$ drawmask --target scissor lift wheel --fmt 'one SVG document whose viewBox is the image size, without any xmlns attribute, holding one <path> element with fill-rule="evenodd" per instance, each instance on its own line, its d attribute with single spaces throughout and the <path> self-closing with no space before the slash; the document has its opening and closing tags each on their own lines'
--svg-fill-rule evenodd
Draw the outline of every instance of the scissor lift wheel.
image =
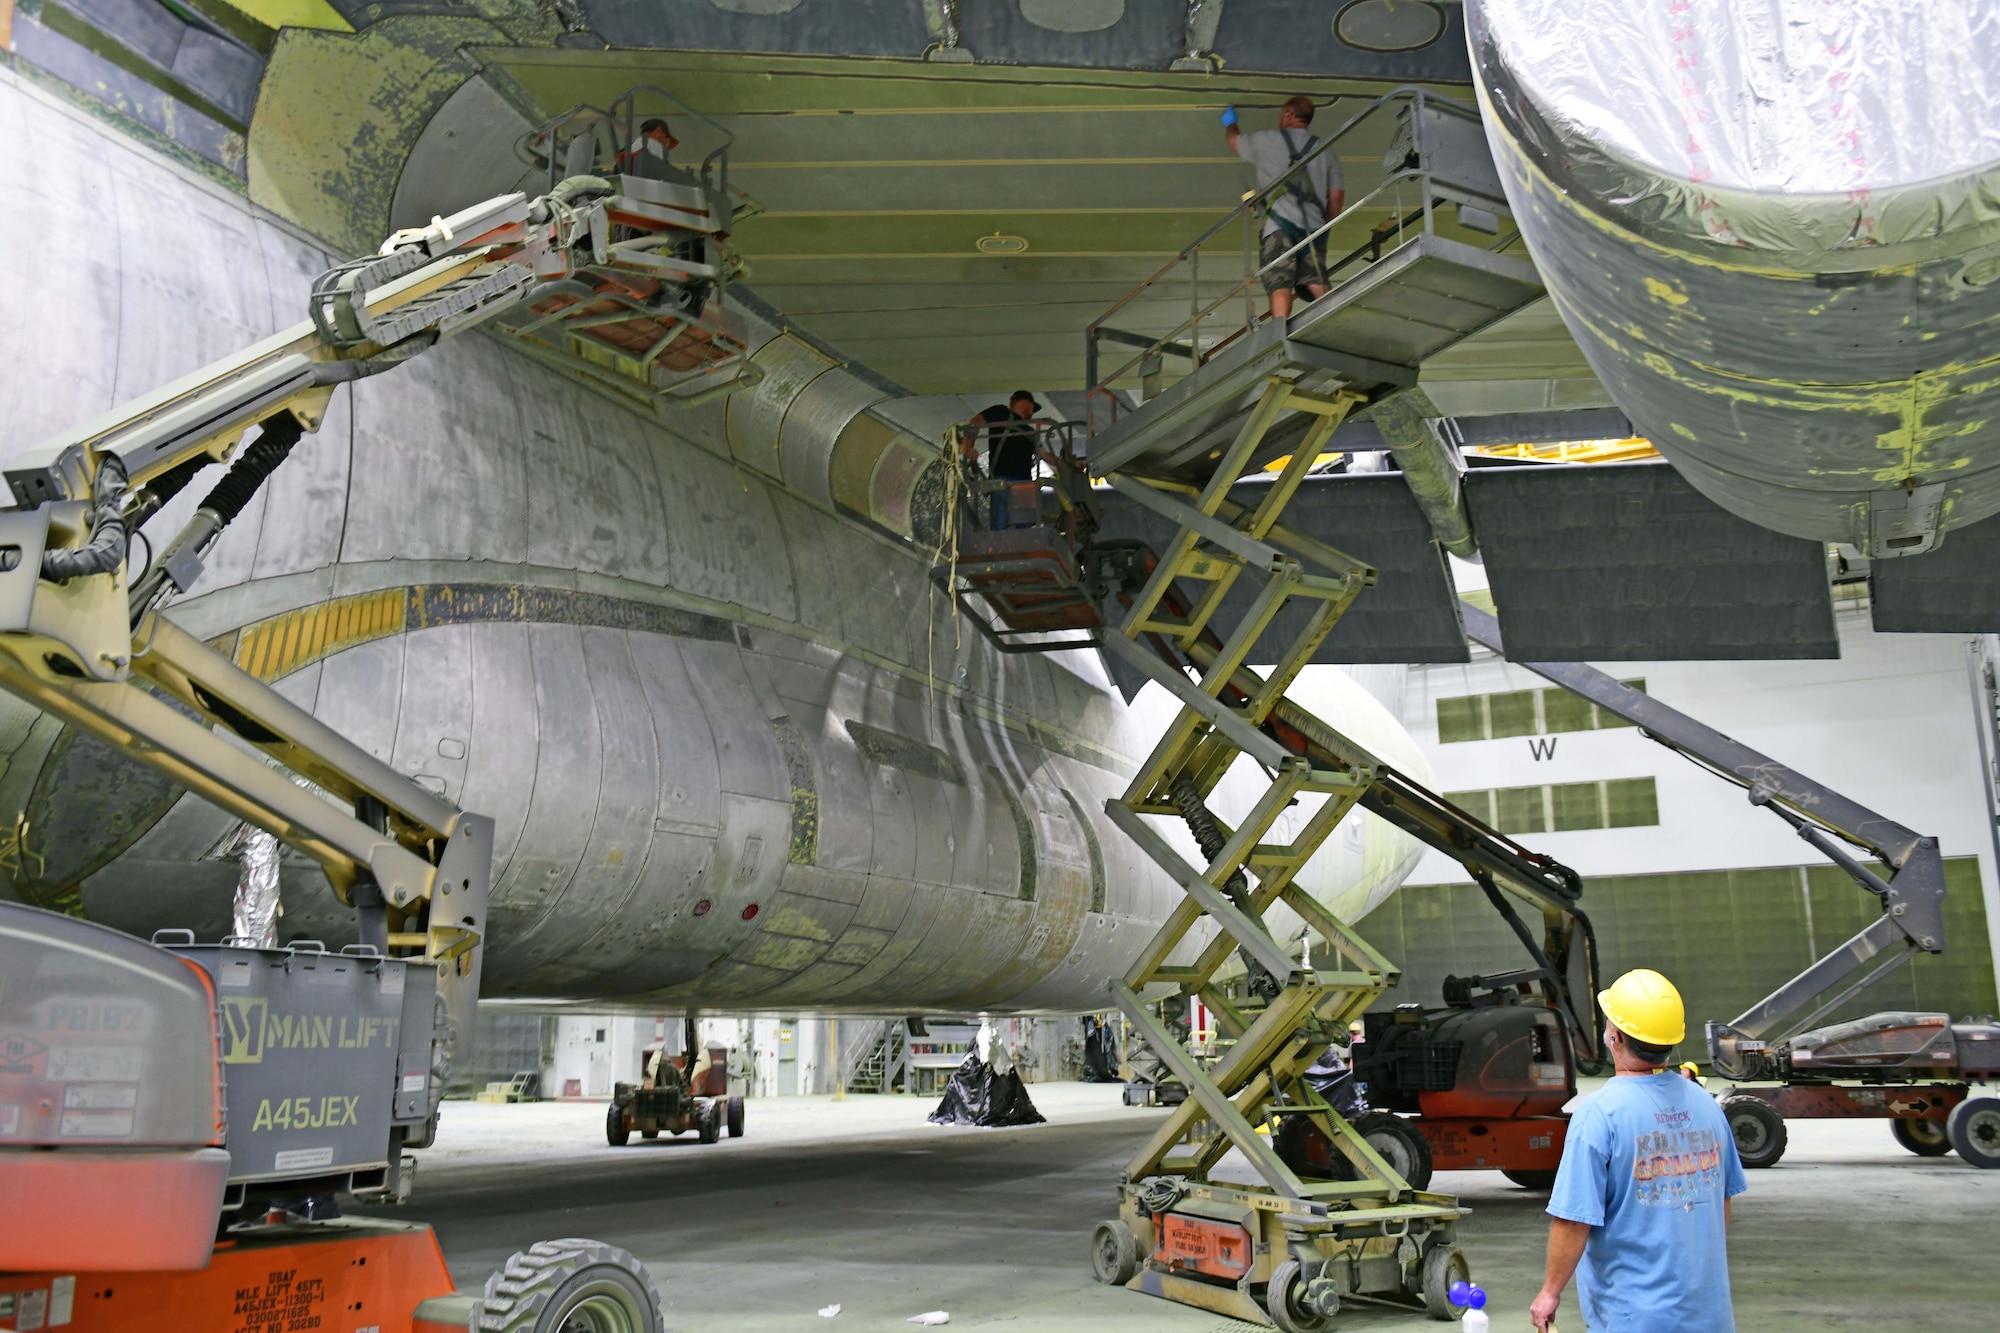
<svg viewBox="0 0 2000 1333">
<path fill-rule="evenodd" d="M 1137 1272 L 1140 1261 L 1139 1244 L 1131 1229 L 1122 1220 L 1112 1219 L 1100 1223 L 1093 1232 L 1091 1253 L 1093 1272 L 1099 1281 L 1108 1285 L 1122 1285 L 1130 1281 Z"/>
</svg>

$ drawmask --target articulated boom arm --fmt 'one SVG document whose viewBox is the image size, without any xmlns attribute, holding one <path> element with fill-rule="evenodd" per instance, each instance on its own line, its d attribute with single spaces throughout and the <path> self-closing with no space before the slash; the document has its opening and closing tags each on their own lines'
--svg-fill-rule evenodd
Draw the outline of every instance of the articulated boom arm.
<svg viewBox="0 0 2000 1333">
<path fill-rule="evenodd" d="M 461 1056 L 470 1043 L 491 870 L 492 826 L 396 772 L 167 619 L 161 606 L 200 575 L 201 556 L 324 412 L 336 385 L 387 370 L 489 317 L 525 304 L 549 321 L 588 307 L 599 282 L 664 298 L 716 276 L 670 249 L 726 227 L 727 203 L 698 190 L 649 180 L 576 176 L 537 199 L 507 194 L 391 237 L 379 253 L 333 267 L 312 286 L 307 321 L 22 453 L 6 472 L 18 508 L 0 514 L 0 686 L 170 778 L 318 861 L 339 897 L 357 910 L 362 944 L 436 963 Z M 127 536 L 208 464 L 233 463 L 187 525 L 137 582 L 128 586 Z M 670 217 L 657 201 L 671 197 L 684 205 Z"/>
<path fill-rule="evenodd" d="M 1765 1052 L 1803 1031 L 1919 952 L 1938 953 L 1945 947 L 1942 906 L 1945 890 L 1942 856 L 1935 838 L 1916 833 L 1584 663 L 1517 663 L 1636 725 L 1651 739 L 1747 790 L 1751 803 L 1770 809 L 1880 901 L 1882 915 L 1845 943 L 1729 1024 L 1709 1023 L 1710 1058 L 1726 1077 L 1753 1077 L 1762 1072 Z M 1469 637 L 1499 653 L 1504 651 L 1497 619 L 1467 604 L 1461 608 Z M 1886 880 L 1856 859 L 1848 845 L 1873 853 L 1891 872 Z"/>
<path fill-rule="evenodd" d="M 1266 728 L 1286 751 L 1303 756 L 1315 766 L 1355 773 L 1360 789 L 1355 804 L 1459 862 L 1481 888 L 1535 962 L 1541 994 L 1569 1025 L 1576 1052 L 1586 1064 L 1602 1058 L 1595 996 L 1598 986 L 1595 936 L 1581 905 L 1582 881 L 1568 866 L 1519 845 L 1433 793 L 1283 697 L 1271 708 Z M 1238 668 L 1230 693 L 1255 698 L 1262 683 L 1248 669 Z M 1521 899 L 1542 914 L 1543 932 L 1538 941 L 1509 898 Z M 1197 641 L 1187 658 L 1205 672 L 1212 666 L 1213 650 Z"/>
</svg>

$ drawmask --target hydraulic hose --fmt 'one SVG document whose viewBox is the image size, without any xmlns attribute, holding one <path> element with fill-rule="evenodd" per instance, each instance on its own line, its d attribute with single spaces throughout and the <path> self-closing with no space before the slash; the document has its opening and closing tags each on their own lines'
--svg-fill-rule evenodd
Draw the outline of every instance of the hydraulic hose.
<svg viewBox="0 0 2000 1333">
<path fill-rule="evenodd" d="M 215 515 L 218 532 L 237 518 L 264 482 L 286 459 L 301 437 L 304 430 L 295 416 L 288 413 L 267 423 L 257 439 L 209 493 L 201 508 Z"/>
<path fill-rule="evenodd" d="M 1212 861 L 1221 853 L 1227 841 L 1216 824 L 1189 775 L 1183 771 L 1173 779 L 1170 791 L 1175 805 L 1205 857 Z M 1251 991 L 1268 999 L 1276 995 L 1280 989 L 1275 977 L 1244 947 L 1238 952 L 1245 964 Z M 1255 917 L 1254 907 L 1243 870 L 1237 868 L 1220 889 L 1240 911 Z"/>
<path fill-rule="evenodd" d="M 44 551 L 41 564 L 41 578 L 64 584 L 73 578 L 114 572 L 124 563 L 127 549 L 127 530 L 122 510 L 128 487 L 128 475 L 122 460 L 114 454 L 106 453 L 99 462 L 95 486 L 95 503 L 89 540 L 81 547 Z"/>
<path fill-rule="evenodd" d="M 127 516 L 128 527 L 135 533 L 150 517 L 179 494 L 199 472 L 212 465 L 215 459 L 201 453 L 162 473 L 134 491 L 134 502 Z"/>
<path fill-rule="evenodd" d="M 269 476 L 284 462 L 303 434 L 303 424 L 288 411 L 266 421 L 257 439 L 245 449 L 140 583 L 131 591 L 130 606 L 134 622 L 157 602 L 176 573 L 207 551 L 225 528 L 241 514 Z"/>
</svg>

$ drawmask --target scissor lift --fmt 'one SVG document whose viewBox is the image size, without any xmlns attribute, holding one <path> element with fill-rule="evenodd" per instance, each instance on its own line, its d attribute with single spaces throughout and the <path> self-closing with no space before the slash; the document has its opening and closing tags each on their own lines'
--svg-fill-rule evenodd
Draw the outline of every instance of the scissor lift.
<svg viewBox="0 0 2000 1333">
<path fill-rule="evenodd" d="M 1295 876 L 1357 803 L 1461 862 L 1501 909 L 1539 964 L 1530 974 L 1584 1051 L 1595 1049 L 1595 1011 L 1577 1002 L 1593 969 L 1575 874 L 1522 848 L 1426 791 L 1285 697 L 1342 615 L 1376 577 L 1366 564 L 1283 525 L 1284 511 L 1348 414 L 1416 387 L 1424 361 L 1542 295 L 1533 266 L 1440 228 L 1444 206 L 1505 209 L 1473 110 L 1403 88 L 1366 106 L 1316 151 L 1326 152 L 1376 119 L 1395 120 L 1388 176 L 1349 207 L 1392 211 L 1374 242 L 1328 265 L 1331 290 L 1287 319 L 1256 319 L 1251 276 L 1214 297 L 1200 278 L 1203 248 L 1241 221 L 1248 257 L 1262 199 L 1250 199 L 1089 328 L 1090 389 L 1121 417 L 1090 440 L 1090 473 L 1174 525 L 1154 564 L 1106 598 L 1102 648 L 1172 693 L 1182 708 L 1109 815 L 1188 895 L 1111 994 L 1131 1024 L 1190 1093 L 1126 1166 L 1118 1218 L 1098 1226 L 1092 1260 L 1100 1279 L 1294 1333 L 1328 1329 L 1344 1300 L 1419 1306 L 1440 1320 L 1458 1315 L 1449 1290 L 1470 1272 L 1453 1238 L 1463 1211 L 1451 1197 L 1414 1189 L 1302 1076 L 1397 977 L 1392 964 L 1294 883 Z M 1167 996 L 1201 997 L 1228 1045 L 1211 1066 L 1196 1060 L 1150 1009 Z M 1333 1180 L 1302 1179 L 1263 1133 L 1301 1115 L 1333 1145 Z M 1226 828 L 1205 801 L 1239 756 L 1249 756 L 1270 781 L 1239 828 Z M 1314 965 L 1294 955 L 1269 922 L 1281 903 L 1328 944 Z M 1163 814 L 1185 821 L 1208 863 L 1190 865 L 1148 821 Z M 1187 316 L 1165 333 L 1106 324 L 1156 321 L 1184 277 Z M 1098 375 L 1098 348 L 1108 341 L 1142 349 L 1124 368 Z M 1538 945 L 1501 890 L 1542 907 L 1545 931 Z M 1254 588 L 1233 629 L 1218 631 L 1224 598 Z M 1279 474 L 1254 500 L 1231 489 L 1269 465 Z M 1126 411 L 1111 390 L 1135 374 L 1146 402 Z M 1290 842 L 1265 841 L 1294 804 L 1301 807 Z M 1166 356 L 1187 362 L 1186 377 L 1163 388 L 1159 367 Z M 1443 475 L 1435 509 L 1456 506 L 1456 477 Z M 1225 1181 L 1232 1149 L 1256 1180 Z M 1233 952 L 1242 956 L 1242 975 L 1218 981 Z M 1285 642 L 1263 642 L 1277 624 L 1299 626 Z M 1304 616 L 1282 614 L 1304 598 Z"/>
<path fill-rule="evenodd" d="M 1199 491 L 1123 478 L 1121 488 L 1179 525 L 1105 646 L 1171 691 L 1183 706 L 1121 799 L 1106 803 L 1111 818 L 1185 889 L 1188 895 L 1111 993 L 1129 1020 L 1190 1093 L 1127 1165 L 1119 1218 L 1098 1227 L 1092 1256 L 1100 1279 L 1286 1330 L 1323 1328 L 1346 1296 L 1422 1305 L 1448 1318 L 1450 1284 L 1469 1275 L 1452 1233 L 1463 1211 L 1447 1196 L 1414 1190 L 1301 1076 L 1396 977 L 1391 963 L 1293 883 L 1295 876 L 1386 768 L 1355 746 L 1344 763 L 1293 751 L 1264 730 L 1292 682 L 1376 571 L 1328 547 L 1303 542 L 1310 558 L 1271 543 L 1279 518 L 1326 439 L 1363 396 L 1349 391 L 1312 395 L 1275 376 Z M 1204 1068 L 1175 1041 L 1147 1003 L 1163 986 L 1202 997 L 1233 1044 L 1213 1068 Z M 1285 1115 L 1307 1115 L 1350 1164 L 1350 1180 L 1302 1181 L 1258 1130 Z M 1228 498 L 1286 408 L 1316 415 L 1301 446 L 1247 518 Z M 1272 780 L 1240 827 L 1226 831 L 1204 801 L 1239 755 L 1250 756 Z M 1335 957 L 1308 968 L 1276 937 L 1265 918 L 1282 901 L 1328 943 Z M 1262 678 L 1244 666 L 1272 624 L 1295 597 L 1312 603 L 1301 630 L 1271 655 L 1276 668 Z M 1263 581 L 1250 609 L 1225 640 L 1208 630 L 1226 592 L 1244 579 Z M 1148 814 L 1186 819 L 1210 860 L 1193 867 L 1147 822 Z M 1288 807 L 1318 797 L 1318 804 L 1289 843 L 1264 841 Z M 1213 1174 L 1231 1148 L 1241 1153 L 1260 1179 L 1257 1184 L 1227 1184 Z M 1234 950 L 1244 956 L 1245 980 L 1234 997 L 1215 980 Z M 1176 590 L 1181 578 L 1205 586 L 1190 604 Z M 1174 663 L 1198 667 L 1199 684 Z"/>
</svg>

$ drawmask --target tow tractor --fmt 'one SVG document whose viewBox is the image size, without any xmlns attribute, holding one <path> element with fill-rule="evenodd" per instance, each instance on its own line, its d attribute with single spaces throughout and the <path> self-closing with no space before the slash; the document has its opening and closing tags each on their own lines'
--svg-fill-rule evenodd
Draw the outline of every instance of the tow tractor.
<svg viewBox="0 0 2000 1333">
<path fill-rule="evenodd" d="M 279 950 L 164 931 L 149 943 L 54 913 L 0 903 L 0 1329 L 226 1328 L 258 1333 L 324 1328 L 660 1333 L 659 1297 L 644 1269 L 622 1250 L 593 1240 L 547 1240 L 517 1254 L 476 1293 L 457 1293 L 429 1227 L 338 1217 L 341 1199 L 381 1203 L 409 1197 L 417 1150 L 433 1142 L 445 1077 L 469 1055 L 487 925 L 493 825 L 394 771 L 173 622 L 167 603 L 193 585 L 204 553 L 322 414 L 338 384 L 383 372 L 494 316 L 525 310 L 532 335 L 662 392 L 660 358 L 617 357 L 641 339 L 656 352 L 685 336 L 694 360 L 727 358 L 723 313 L 706 307 L 726 276 L 730 202 L 721 173 L 624 175 L 615 157 L 636 113 L 628 98 L 623 118 L 571 115 L 542 134 L 545 156 L 581 169 L 536 199 L 509 193 L 390 237 L 379 253 L 335 266 L 312 286 L 305 322 L 18 455 L 5 473 L 18 508 L 0 514 L 0 686 L 313 858 L 356 919 L 358 942 L 334 953 L 306 941 Z M 128 533 L 216 462 L 231 465 L 172 543 L 136 578 L 128 570 Z"/>
<path fill-rule="evenodd" d="M 623 1147 L 635 1131 L 650 1141 L 663 1133 L 675 1136 L 693 1130 L 702 1144 L 716 1143 L 725 1130 L 732 1139 L 744 1134 L 744 1095 L 730 1092 L 726 1048 L 715 1044 L 701 1050 L 702 1061 L 695 1061 L 698 1045 L 694 1018 L 684 1020 L 683 1056 L 671 1056 L 662 1048 L 649 1049 L 642 1057 L 642 1081 L 637 1084 L 618 1082 L 607 1114 L 606 1135 L 611 1147 Z"/>
</svg>

